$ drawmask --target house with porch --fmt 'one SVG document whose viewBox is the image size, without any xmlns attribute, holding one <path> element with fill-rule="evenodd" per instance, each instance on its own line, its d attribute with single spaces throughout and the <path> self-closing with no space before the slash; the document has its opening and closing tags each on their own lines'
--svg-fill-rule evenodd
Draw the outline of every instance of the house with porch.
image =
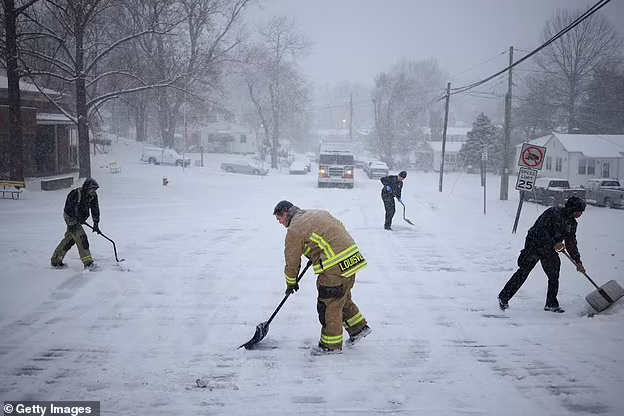
<svg viewBox="0 0 624 416">
<path fill-rule="evenodd" d="M 77 128 L 73 121 L 69 118 L 53 104 L 49 102 L 48 98 L 33 85 L 24 81 L 20 81 L 21 113 L 23 140 L 24 176 L 32 178 L 39 178 L 72 173 L 78 170 L 78 149 Z M 0 74 L 0 173 L 8 171 L 9 137 L 8 80 L 6 74 Z M 54 98 L 59 98 L 60 94 L 54 90 L 44 89 L 45 93 Z M 61 105 L 68 106 L 61 98 Z"/>
<path fill-rule="evenodd" d="M 588 179 L 606 178 L 624 179 L 624 135 L 571 134 L 552 133 L 529 142 L 533 144 L 546 147 L 546 151 L 543 166 L 539 173 L 539 177 L 551 177 L 567 179 L 572 186 L 578 186 L 584 184 Z M 522 144 L 515 145 L 516 161 L 513 171 L 518 172 L 517 160 L 519 161 Z"/>
<path fill-rule="evenodd" d="M 215 153 L 254 154 L 258 149 L 257 132 L 248 127 L 225 121 L 206 126 L 191 133 L 191 139 L 194 144 L 202 146 L 206 152 Z"/>
</svg>

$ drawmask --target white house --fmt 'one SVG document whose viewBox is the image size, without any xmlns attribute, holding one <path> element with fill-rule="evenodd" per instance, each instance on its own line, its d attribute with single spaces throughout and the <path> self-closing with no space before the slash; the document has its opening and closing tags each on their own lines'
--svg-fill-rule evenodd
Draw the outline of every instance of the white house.
<svg viewBox="0 0 624 416">
<path fill-rule="evenodd" d="M 444 170 L 445 172 L 450 171 L 455 171 L 460 169 L 459 162 L 459 153 L 464 142 L 447 142 L 445 145 Z M 432 148 L 433 156 L 433 167 L 434 171 L 439 172 L 442 158 L 442 142 L 429 142 L 428 145 Z"/>
<path fill-rule="evenodd" d="M 200 144 L 207 152 L 218 153 L 253 154 L 258 150 L 257 136 L 257 132 L 248 127 L 224 121 L 224 122 L 215 123 L 194 131 L 191 136 L 194 143 Z"/>
<path fill-rule="evenodd" d="M 566 178 L 572 186 L 578 186 L 593 178 L 624 178 L 624 135 L 567 134 L 553 133 L 534 140 L 529 143 L 547 147 L 543 167 L 538 175 L 542 177 Z M 522 144 L 515 145 L 516 153 L 514 172 L 518 172 L 517 160 L 519 161 Z"/>
</svg>

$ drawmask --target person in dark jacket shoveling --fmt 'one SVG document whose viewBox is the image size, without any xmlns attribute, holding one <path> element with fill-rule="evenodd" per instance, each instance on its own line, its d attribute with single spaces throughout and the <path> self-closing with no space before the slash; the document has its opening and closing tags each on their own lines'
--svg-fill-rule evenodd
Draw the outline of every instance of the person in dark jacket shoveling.
<svg viewBox="0 0 624 416">
<path fill-rule="evenodd" d="M 51 265 L 55 268 L 65 268 L 63 260 L 67 252 L 75 245 L 77 246 L 80 258 L 84 265 L 85 269 L 93 270 L 98 268 L 92 259 L 87 236 L 82 226 L 90 216 L 90 212 L 93 216 L 93 232 L 100 233 L 99 227 L 100 215 L 98 197 L 96 192 L 99 187 L 98 183 L 92 178 L 87 178 L 81 187 L 71 190 L 66 199 L 63 215 L 64 220 L 67 226 L 66 231 L 63 238 L 56 248 L 51 258 Z"/>
<path fill-rule="evenodd" d="M 380 180 L 383 185 L 381 196 L 385 210 L 385 216 L 384 229 L 392 231 L 392 221 L 396 211 L 394 199 L 396 197 L 398 201 L 402 203 L 401 197 L 403 182 L 407 176 L 407 171 L 402 171 L 397 175 L 391 175 L 383 177 Z"/>
<path fill-rule="evenodd" d="M 543 212 L 528 231 L 524 248 L 521 252 L 517 261 L 519 268 L 512 276 L 498 295 L 499 307 L 503 311 L 509 308 L 508 302 L 521 287 L 539 260 L 548 279 L 547 295 L 544 310 L 559 313 L 565 312 L 560 306 L 557 297 L 559 285 L 560 267 L 561 263 L 558 252 L 566 249 L 576 265 L 577 271 L 584 273 L 585 271 L 577 245 L 576 233 L 577 227 L 577 220 L 582 214 L 586 207 L 585 201 L 573 195 L 566 202 L 564 207 L 552 207 Z"/>
</svg>

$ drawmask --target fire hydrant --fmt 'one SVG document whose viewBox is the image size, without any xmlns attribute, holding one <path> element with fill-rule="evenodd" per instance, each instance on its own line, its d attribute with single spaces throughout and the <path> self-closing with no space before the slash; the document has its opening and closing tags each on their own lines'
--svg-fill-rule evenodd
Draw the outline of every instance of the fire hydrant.
<svg viewBox="0 0 624 416">
<path fill-rule="evenodd" d="M 162 180 L 162 182 L 163 186 L 167 186 L 168 185 L 168 181 L 167 177 L 163 177 Z"/>
</svg>

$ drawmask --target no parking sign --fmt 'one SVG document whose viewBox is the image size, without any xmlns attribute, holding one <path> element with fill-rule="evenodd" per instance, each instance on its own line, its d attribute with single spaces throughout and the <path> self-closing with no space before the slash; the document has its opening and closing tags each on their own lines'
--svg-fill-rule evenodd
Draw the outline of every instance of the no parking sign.
<svg viewBox="0 0 624 416">
<path fill-rule="evenodd" d="M 516 185 L 516 189 L 520 191 L 519 202 L 517 211 L 512 231 L 512 234 L 516 232 L 524 198 L 525 192 L 529 192 L 533 190 L 534 184 L 539 170 L 541 170 L 544 160 L 547 147 L 535 145 L 528 143 L 523 143 L 518 164 L 521 167 L 518 175 L 518 179 Z"/>
<path fill-rule="evenodd" d="M 539 146 L 528 143 L 523 143 L 522 149 L 520 153 L 520 157 L 518 165 L 532 169 L 541 170 L 545 156 L 546 148 L 542 146 Z"/>
</svg>

